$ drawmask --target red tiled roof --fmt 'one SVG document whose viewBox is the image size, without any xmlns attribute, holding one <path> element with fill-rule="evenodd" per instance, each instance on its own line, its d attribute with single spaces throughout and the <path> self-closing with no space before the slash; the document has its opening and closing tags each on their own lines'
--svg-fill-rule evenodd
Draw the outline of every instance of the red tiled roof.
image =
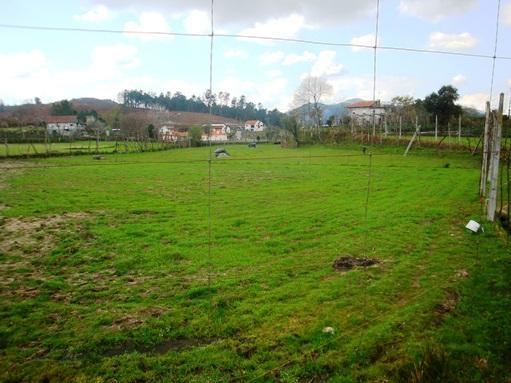
<svg viewBox="0 0 511 383">
<path fill-rule="evenodd" d="M 259 121 L 257 120 L 249 120 L 244 124 L 254 125 Z"/>
<path fill-rule="evenodd" d="M 348 105 L 347 108 L 366 108 L 379 107 L 379 101 L 361 101 L 359 102 L 358 102 Z"/>
<path fill-rule="evenodd" d="M 77 119 L 76 120 L 76 116 L 51 116 L 47 118 L 47 123 L 76 123 Z"/>
</svg>

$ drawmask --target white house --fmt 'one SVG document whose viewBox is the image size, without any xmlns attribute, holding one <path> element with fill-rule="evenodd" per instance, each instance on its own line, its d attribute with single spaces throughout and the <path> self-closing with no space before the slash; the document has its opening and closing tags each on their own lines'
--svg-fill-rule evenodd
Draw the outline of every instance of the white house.
<svg viewBox="0 0 511 383">
<path fill-rule="evenodd" d="M 350 113 L 351 118 L 358 123 L 372 123 L 373 115 L 373 110 L 375 117 L 377 123 L 382 119 L 385 114 L 385 108 L 381 105 L 379 100 L 373 101 L 363 101 L 348 105 L 347 107 Z"/>
<path fill-rule="evenodd" d="M 76 116 L 51 116 L 48 120 L 46 125 L 48 133 L 52 135 L 70 136 L 85 132 L 84 126 L 80 124 L 77 120 Z"/>
<path fill-rule="evenodd" d="M 228 141 L 228 136 L 231 132 L 231 127 L 225 124 L 210 124 L 212 125 L 206 124 L 208 125 L 203 125 L 205 132 L 200 139 L 203 141 L 207 141 L 210 139 L 217 142 Z M 211 133 L 210 138 L 208 134 L 207 130 L 211 125 Z"/>
<path fill-rule="evenodd" d="M 260 132 L 264 131 L 265 127 L 264 123 L 258 120 L 249 120 L 245 122 L 245 130 L 255 132 Z"/>
</svg>

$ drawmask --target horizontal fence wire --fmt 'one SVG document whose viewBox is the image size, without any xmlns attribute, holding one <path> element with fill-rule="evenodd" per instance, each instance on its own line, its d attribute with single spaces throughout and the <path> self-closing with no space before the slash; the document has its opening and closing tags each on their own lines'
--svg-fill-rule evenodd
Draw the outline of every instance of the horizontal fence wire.
<svg viewBox="0 0 511 383">
<path fill-rule="evenodd" d="M 34 165 L 1 166 L 3 161 L 0 159 L 0 170 L 4 171 L 27 169 L 54 169 L 98 167 L 133 165 L 169 165 L 192 164 L 208 163 L 210 159 L 198 159 L 194 160 L 170 161 L 131 161 L 103 162 L 99 160 L 95 163 L 69 164 L 57 165 L 45 164 L 43 165 L 38 162 L 34 162 Z M 351 155 L 315 155 L 311 156 L 269 157 L 261 157 L 231 158 L 219 160 L 212 160 L 212 164 L 226 164 L 230 162 L 247 162 L 270 161 L 301 160 L 305 162 L 311 159 L 346 158 L 350 158 L 358 157 L 362 158 L 369 156 L 361 154 L 355 154 Z M 383 153 L 373 153 L 372 156 L 402 158 L 402 154 L 398 153 L 393 154 Z M 378 167 L 403 167 L 401 168 L 416 167 L 413 165 L 397 165 L 399 164 L 383 165 L 372 165 Z M 474 169 L 473 167 L 453 166 L 450 165 L 450 168 L 459 169 Z M 367 166 L 363 163 L 357 164 L 342 164 L 335 165 L 348 166 Z M 34 159 L 22 160 L 22 162 L 30 161 L 34 161 Z"/>
<path fill-rule="evenodd" d="M 511 56 L 499 56 L 491 54 L 482 54 L 454 51 L 419 48 L 397 46 L 377 45 L 379 46 L 361 44 L 334 42 L 304 39 L 287 38 L 275 36 L 263 36 L 242 34 L 215 33 L 214 38 L 228 38 L 258 40 L 266 40 L 270 41 L 295 43 L 309 45 L 315 45 L 352 48 L 373 49 L 398 51 L 418 53 L 437 54 L 478 58 L 505 60 L 511 60 Z M 123 34 L 134 34 L 143 35 L 192 37 L 209 38 L 213 35 L 208 33 L 167 32 L 153 31 L 137 31 L 129 30 L 107 29 L 81 28 L 28 25 L 16 24 L 9 24 L 1 23 L 0 28 L 11 29 L 42 31 L 71 32 L 98 33 Z"/>
</svg>

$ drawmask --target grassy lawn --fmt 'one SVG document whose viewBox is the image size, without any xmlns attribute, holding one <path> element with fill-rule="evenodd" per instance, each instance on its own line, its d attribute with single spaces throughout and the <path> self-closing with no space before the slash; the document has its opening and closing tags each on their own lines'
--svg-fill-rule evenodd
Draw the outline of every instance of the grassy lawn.
<svg viewBox="0 0 511 383">
<path fill-rule="evenodd" d="M 482 222 L 478 196 L 479 160 L 469 154 L 414 150 L 404 158 L 402 148 L 374 148 L 370 170 L 368 155 L 362 156 L 358 147 L 318 147 L 285 150 L 275 145 L 260 145 L 256 150 L 241 146 L 226 147 L 233 156 L 211 161 L 211 217 L 208 213 L 208 148 L 107 156 L 101 162 L 86 156 L 1 162 L 0 326 L 0 380 L 47 382 L 230 382 L 234 381 L 279 382 L 507 382 L 511 377 L 511 281 L 511 254 L 504 234 L 488 223 L 477 237 L 463 228 L 469 218 Z M 348 255 L 377 259 L 378 265 L 341 272 L 332 268 L 335 258 Z M 366 220 L 366 205 L 369 171 L 371 178 Z M 212 227 L 210 248 L 208 237 L 208 219 Z M 326 326 L 333 328 L 334 334 L 322 332 Z"/>
<path fill-rule="evenodd" d="M 68 154 L 89 153 L 94 154 L 96 151 L 96 143 L 93 139 L 89 141 L 83 140 L 82 141 L 62 142 L 54 142 L 47 145 L 44 143 L 10 143 L 7 145 L 0 143 L 0 157 L 12 157 L 30 155 L 43 155 L 48 152 L 52 154 Z M 99 153 L 110 153 L 114 152 L 116 146 L 115 141 L 99 141 Z M 138 151 L 137 143 L 132 142 L 118 142 L 118 151 L 122 152 L 127 151 Z"/>
</svg>

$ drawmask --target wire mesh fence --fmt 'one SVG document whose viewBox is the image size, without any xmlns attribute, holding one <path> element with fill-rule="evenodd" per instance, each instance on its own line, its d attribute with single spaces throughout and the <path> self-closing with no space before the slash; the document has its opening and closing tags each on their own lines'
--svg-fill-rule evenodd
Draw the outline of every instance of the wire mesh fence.
<svg viewBox="0 0 511 383">
<path fill-rule="evenodd" d="M 1 157 L 46 157 L 70 155 L 107 155 L 99 161 L 65 162 L 58 158 L 45 161 L 0 164 L 1 172 L 44 172 L 34 190 L 34 198 L 46 201 L 45 214 L 65 210 L 74 203 L 72 210 L 87 207 L 78 189 L 90 183 L 118 192 L 104 180 L 123 181 L 118 173 L 131 172 L 130 167 L 140 167 L 146 170 L 131 176 L 126 196 L 109 194 L 110 190 L 103 191 L 105 201 L 88 208 L 96 213 L 112 207 L 130 213 L 130 219 L 97 218 L 100 226 L 113 225 L 135 237 L 144 236 L 160 223 L 168 231 L 183 234 L 183 239 L 168 238 L 164 232 L 148 237 L 146 246 L 122 251 L 158 254 L 167 253 L 184 264 L 168 271 L 174 276 L 175 291 L 186 299 L 205 298 L 207 303 L 201 302 L 201 307 L 207 314 L 210 327 L 206 333 L 211 338 L 220 325 L 219 312 L 237 304 L 229 301 L 231 290 L 245 294 L 254 306 L 267 295 L 250 292 L 250 286 L 275 291 L 283 296 L 270 298 L 276 306 L 286 299 L 279 286 L 292 290 L 297 275 L 308 274 L 327 280 L 332 256 L 338 253 L 339 227 L 352 226 L 350 233 L 356 239 L 344 248 L 371 258 L 374 247 L 386 240 L 377 233 L 382 229 L 374 220 L 380 209 L 371 203 L 374 194 L 395 193 L 398 186 L 384 183 L 387 174 L 409 166 L 392 153 L 378 153 L 378 147 L 398 146 L 401 153 L 421 126 L 416 145 L 427 148 L 458 149 L 478 153 L 483 152 L 484 121 L 465 121 L 451 130 L 438 129 L 430 116 L 411 121 L 376 119 L 375 107 L 363 124 L 302 130 L 300 140 L 305 145 L 323 144 L 327 147 L 346 143 L 350 154 L 291 152 L 280 154 L 270 149 L 260 154 L 240 153 L 224 160 L 214 158 L 214 150 L 218 143 L 224 146 L 230 142 L 214 143 L 209 130 L 203 148 L 180 158 L 133 159 L 119 154 L 154 152 L 192 147 L 191 141 L 169 142 L 155 138 L 90 136 L 78 138 L 48 135 L 46 128 L 30 130 L 16 129 L 0 131 Z M 375 45 L 282 38 L 278 36 L 258 36 L 215 33 L 214 4 L 211 0 L 211 32 L 203 34 L 93 29 L 0 24 L 0 28 L 17 30 L 120 34 L 128 33 L 209 39 L 209 92 L 213 93 L 215 40 L 220 39 L 254 39 L 285 43 L 369 49 L 373 51 L 372 102 L 376 102 L 378 78 L 378 55 L 380 51 L 460 56 L 465 60 L 490 60 L 493 69 L 489 75 L 491 101 L 494 90 L 495 67 L 500 62 L 508 62 L 511 57 L 497 55 L 500 0 L 497 9 L 494 55 L 475 54 L 383 45 L 379 44 L 379 18 L 380 2 L 376 0 Z M 338 320 L 346 328 L 333 336 L 295 347 L 301 350 L 291 358 L 279 357 L 278 363 L 250 377 L 251 381 L 263 381 L 291 365 L 298 365 L 333 346 L 337 347 L 358 342 L 374 323 L 399 323 L 398 319 L 376 308 L 379 303 L 365 294 L 376 274 L 365 279 L 349 278 L 347 289 L 357 299 L 345 298 L 345 305 L 363 306 L 370 301 L 373 306 L 361 307 L 361 318 Z M 500 168 L 498 209 L 509 230 L 510 161 L 509 125 L 504 131 Z M 326 183 L 336 193 L 350 196 L 343 202 L 351 206 L 336 204 L 316 191 L 327 173 L 315 174 L 314 166 L 327 166 L 333 175 Z M 68 198 L 54 183 L 56 175 L 71 168 L 84 172 L 75 187 L 69 179 Z M 174 177 L 199 173 L 188 186 L 162 181 L 161 167 Z M 190 270 L 180 273 L 180 268 L 190 267 L 175 250 L 181 239 L 187 252 L 199 249 Z M 433 165 L 424 165 L 432 178 L 440 165 L 461 172 L 472 170 L 471 166 L 446 163 L 441 159 Z M 238 205 L 236 193 L 242 193 L 252 187 L 272 201 L 244 198 Z M 413 303 L 436 293 L 428 289 L 417 289 L 405 302 Z M 101 246 L 107 260 L 109 251 L 119 251 L 113 239 L 104 235 L 106 243 Z M 350 185 L 337 185 L 332 178 L 347 175 L 338 169 L 346 169 L 352 180 Z M 398 209 L 382 207 L 392 224 L 397 224 Z M 130 228 L 131 221 L 140 216 L 148 218 L 142 229 Z M 221 329 L 224 338 L 214 344 L 229 348 L 229 329 Z M 242 371 L 231 371 L 231 381 L 247 381 Z M 236 242 L 245 243 L 248 261 L 236 248 Z M 289 239 L 286 227 L 291 221 L 298 234 Z M 437 284 L 446 274 L 429 273 L 428 277 Z M 301 320 L 308 321 L 313 313 L 301 317 L 299 309 L 290 311 Z M 136 258 L 130 258 L 131 263 L 114 267 L 138 268 Z M 103 175 L 94 174 L 96 168 L 116 168 Z M 247 174 L 237 167 L 241 163 L 249 164 L 251 173 Z M 251 230 L 261 231 L 256 235 L 243 229 L 247 222 L 252 222 Z M 139 199 L 165 197 L 156 204 Z M 195 235 L 191 232 L 191 222 L 200 222 Z M 51 196 L 52 192 L 64 194 L 61 202 Z M 298 198 L 309 198 L 309 205 L 304 208 Z M 271 171 L 285 167 L 286 171 L 274 176 Z M 187 197 L 193 193 L 199 194 L 198 202 Z M 159 213 L 165 213 L 165 223 L 158 221 Z M 307 287 L 314 291 L 314 283 L 306 279 Z M 128 198 L 128 203 L 116 203 L 117 198 Z M 177 206 L 169 208 L 166 203 L 170 198 Z M 272 185 L 275 178 L 284 182 L 279 186 Z M 414 197 L 419 198 L 427 193 L 414 192 Z M 329 319 L 334 320 L 335 316 L 324 309 Z M 261 232 L 269 238 L 255 239 Z M 272 142 L 281 143 L 282 137 L 277 136 Z M 393 182 L 404 182 L 404 178 L 396 177 Z M 265 227 L 271 227 L 275 234 L 269 234 Z M 236 153 L 236 145 L 226 148 Z M 409 200 L 398 201 L 408 207 Z M 314 236 L 321 236 L 321 246 Z M 354 348 L 363 352 L 363 345 Z M 27 210 L 33 201 L 27 200 Z M 318 247 L 324 254 L 316 254 Z M 421 187 L 428 188 L 425 180 Z M 261 259 L 254 261 L 261 252 Z M 272 347 L 277 348 L 279 340 Z"/>
</svg>

